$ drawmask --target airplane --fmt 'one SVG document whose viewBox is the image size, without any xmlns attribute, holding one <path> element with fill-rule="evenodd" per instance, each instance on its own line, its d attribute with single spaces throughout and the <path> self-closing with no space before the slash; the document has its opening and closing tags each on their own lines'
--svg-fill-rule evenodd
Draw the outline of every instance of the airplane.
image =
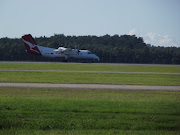
<svg viewBox="0 0 180 135">
<path fill-rule="evenodd" d="M 53 58 L 57 58 L 59 57 L 64 58 L 64 61 L 62 62 L 66 62 L 71 58 L 84 60 L 88 60 L 92 62 L 95 62 L 100 60 L 99 57 L 92 53 L 88 50 L 82 50 L 67 48 L 63 47 L 59 47 L 58 49 L 46 47 L 41 46 L 37 45 L 37 44 L 34 39 L 31 35 L 32 34 L 26 34 L 28 35 L 23 35 L 22 38 L 23 41 L 27 52 L 28 53 L 37 55 L 42 56 Z"/>
</svg>

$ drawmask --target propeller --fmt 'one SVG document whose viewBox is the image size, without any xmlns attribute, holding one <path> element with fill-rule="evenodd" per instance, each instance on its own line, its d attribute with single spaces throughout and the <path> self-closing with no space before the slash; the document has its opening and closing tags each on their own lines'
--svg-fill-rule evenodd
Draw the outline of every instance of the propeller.
<svg viewBox="0 0 180 135">
<path fill-rule="evenodd" d="M 78 44 L 77 46 L 75 45 L 75 48 L 77 48 L 77 47 L 78 45 L 78 47 L 77 52 L 79 56 L 80 51 L 79 46 Z"/>
</svg>

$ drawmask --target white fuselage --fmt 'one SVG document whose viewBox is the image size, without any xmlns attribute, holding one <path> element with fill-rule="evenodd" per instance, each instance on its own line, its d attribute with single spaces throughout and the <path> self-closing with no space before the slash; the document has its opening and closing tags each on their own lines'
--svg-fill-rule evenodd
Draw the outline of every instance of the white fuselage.
<svg viewBox="0 0 180 135">
<path fill-rule="evenodd" d="M 59 49 L 50 48 L 46 47 L 38 46 L 39 49 L 42 55 L 42 56 L 55 58 L 56 57 L 64 57 L 65 59 L 70 58 L 83 59 L 87 59 L 98 60 L 99 62 L 99 57 L 94 54 L 93 54 L 88 50 L 80 50 L 67 48 L 61 47 L 57 48 Z"/>
</svg>

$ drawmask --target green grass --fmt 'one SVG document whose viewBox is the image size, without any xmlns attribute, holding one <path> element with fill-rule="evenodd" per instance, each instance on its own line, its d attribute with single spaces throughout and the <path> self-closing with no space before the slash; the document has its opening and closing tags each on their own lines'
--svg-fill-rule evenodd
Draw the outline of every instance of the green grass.
<svg viewBox="0 0 180 135">
<path fill-rule="evenodd" d="M 180 134 L 180 92 L 141 91 L 119 91 L 97 90 L 82 90 L 60 89 L 23 89 L 17 88 L 13 89 L 9 88 L 0 88 L 0 134 L 109 134 L 158 134 L 156 135 L 165 134 Z"/>
<path fill-rule="evenodd" d="M 151 65 L 114 65 L 96 64 L 61 64 L 43 63 L 0 63 L 0 69 L 19 70 L 57 70 L 76 71 L 102 71 L 121 72 L 152 72 L 169 73 L 180 73 L 180 66 L 169 66 Z"/>
<path fill-rule="evenodd" d="M 171 75 L 149 74 L 118 74 L 96 73 L 63 73 L 57 72 L 59 73 L 53 72 L 7 72 L 3 71 L 1 72 L 0 73 L 0 82 L 28 82 L 51 83 L 85 83 L 90 84 L 88 83 L 101 84 L 128 84 L 135 85 L 133 84 L 144 85 L 180 85 L 180 76 L 178 75 Z M 123 72 L 141 72 L 174 73 L 180 73 L 180 66 L 173 66 L 141 65 L 118 65 L 84 64 L 66 64 L 34 63 L 0 63 L 0 69 L 19 70 L 55 70 L 78 71 L 100 71 Z"/>
<path fill-rule="evenodd" d="M 180 134 L 180 92 L 146 91 L 119 91 L 97 90 L 82 90 L 60 89 L 40 89 L 0 88 L 0 134 L 40 134 L 49 134 L 53 135 L 60 134 L 107 134 L 146 135 L 150 134 L 157 135 L 175 135 Z M 176 85 L 180 86 L 180 75 L 141 74 L 118 74 L 96 73 L 85 73 L 39 72 L 14 72 L 0 71 L 0 82 L 12 82 L 57 83 L 84 83 L 107 84 L 123 84 L 156 85 Z M 85 64 L 58 64 L 36 63 L 0 63 L 0 69 L 19 70 L 55 70 L 78 71 L 100 71 L 123 72 L 143 72 L 180 73 L 180 66 L 168 66 L 136 65 L 107 65 Z"/>
<path fill-rule="evenodd" d="M 136 85 L 134 84 L 141 85 L 175 85 L 179 86 L 180 84 L 180 75 L 170 75 L 150 74 L 118 74 L 98 73 L 77 73 L 69 72 L 65 73 L 61 72 L 15 72 L 4 71 L 0 72 L 0 82 L 22 82 L 41 83 L 70 83 L 89 84 L 125 84 Z"/>
</svg>

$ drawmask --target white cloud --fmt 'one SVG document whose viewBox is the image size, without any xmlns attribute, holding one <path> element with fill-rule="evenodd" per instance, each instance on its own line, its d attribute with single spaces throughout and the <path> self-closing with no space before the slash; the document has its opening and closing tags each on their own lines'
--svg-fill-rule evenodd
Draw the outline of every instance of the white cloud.
<svg viewBox="0 0 180 135">
<path fill-rule="evenodd" d="M 143 32 L 138 30 L 137 28 L 134 28 L 130 30 L 128 34 L 129 35 L 136 35 L 138 37 L 143 37 L 145 43 L 150 44 L 156 46 L 158 46 L 171 47 L 171 46 L 180 47 L 180 43 L 177 43 L 171 36 L 166 34 L 166 35 L 161 34 L 153 32 L 149 32 L 145 34 L 143 34 Z"/>
<path fill-rule="evenodd" d="M 169 36 L 168 35 L 164 35 L 163 38 L 169 38 Z"/>
<path fill-rule="evenodd" d="M 159 46 L 171 47 L 172 46 L 176 47 L 180 47 L 180 44 L 173 40 L 170 36 L 166 35 L 162 35 L 164 36 L 160 36 L 162 37 L 158 40 Z"/>
<path fill-rule="evenodd" d="M 155 37 L 157 34 L 155 33 L 150 32 L 145 35 L 150 38 L 150 40 L 154 41 Z"/>
<path fill-rule="evenodd" d="M 162 35 L 160 40 L 159 38 L 159 43 L 162 44 L 169 44 L 173 41 L 172 40 L 168 35 L 164 35 L 163 37 Z"/>
<path fill-rule="evenodd" d="M 162 46 L 166 47 L 175 46 L 177 47 L 180 46 L 180 45 L 179 45 L 176 43 L 174 41 L 169 35 L 163 35 L 151 32 L 148 33 L 144 36 L 145 40 L 146 38 L 145 43 L 149 43 L 155 46 Z"/>
<path fill-rule="evenodd" d="M 136 32 L 136 28 L 133 28 L 133 29 L 129 31 L 128 35 L 135 35 Z"/>
</svg>

